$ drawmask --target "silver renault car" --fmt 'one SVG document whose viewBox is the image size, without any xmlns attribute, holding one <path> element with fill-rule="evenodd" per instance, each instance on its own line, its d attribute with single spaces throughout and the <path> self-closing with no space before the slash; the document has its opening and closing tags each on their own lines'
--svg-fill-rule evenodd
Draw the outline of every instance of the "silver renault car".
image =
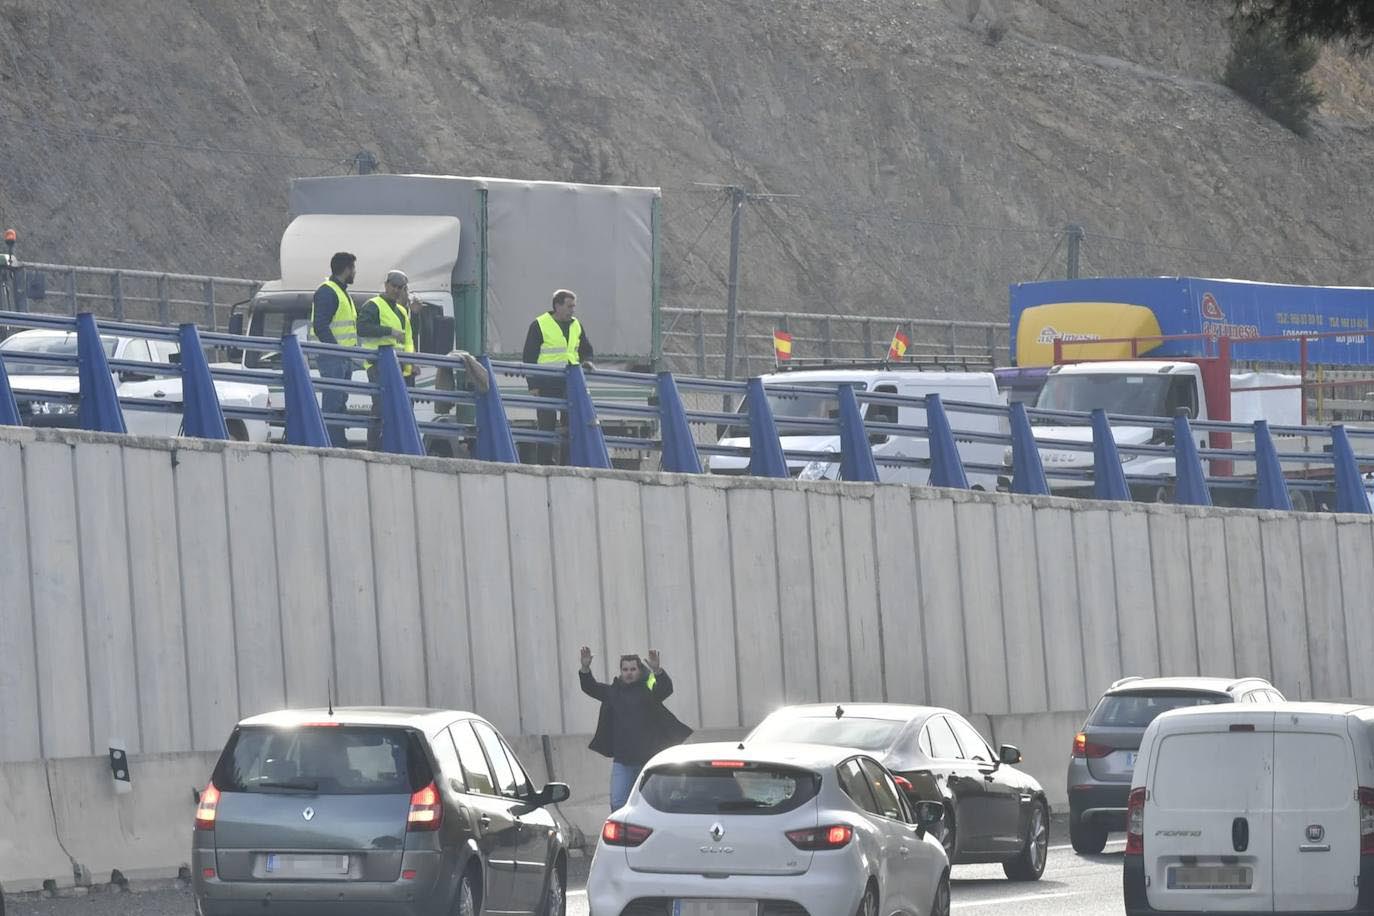
<svg viewBox="0 0 1374 916">
<path fill-rule="evenodd" d="M 449 710 L 394 708 L 336 708 L 277 712 L 245 719 L 235 728 L 198 803 L 192 850 L 195 899 L 200 916 L 240 914 L 365 914 L 383 916 L 473 916 L 484 911 L 564 916 L 567 854 L 565 836 L 547 807 L 569 798 L 568 786 L 553 782 L 536 791 L 514 752 L 490 723 L 475 714 Z"/>
</svg>

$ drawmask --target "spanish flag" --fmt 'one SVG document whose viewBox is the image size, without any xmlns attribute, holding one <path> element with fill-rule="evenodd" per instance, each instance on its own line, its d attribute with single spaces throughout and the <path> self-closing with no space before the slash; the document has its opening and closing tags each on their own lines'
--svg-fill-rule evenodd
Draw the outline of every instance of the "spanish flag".
<svg viewBox="0 0 1374 916">
<path fill-rule="evenodd" d="M 780 330 L 775 330 L 773 337 L 776 361 L 780 363 L 790 360 L 792 351 L 792 336 L 787 332 Z"/>
<path fill-rule="evenodd" d="M 895 332 L 889 348 L 888 359 L 892 361 L 898 361 L 903 359 L 908 347 L 910 341 L 907 335 L 899 328 Z"/>
</svg>

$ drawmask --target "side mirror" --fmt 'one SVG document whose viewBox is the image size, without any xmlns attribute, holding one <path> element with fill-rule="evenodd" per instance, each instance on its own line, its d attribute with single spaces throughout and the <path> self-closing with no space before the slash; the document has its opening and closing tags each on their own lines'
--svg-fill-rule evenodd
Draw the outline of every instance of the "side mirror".
<svg viewBox="0 0 1374 916">
<path fill-rule="evenodd" d="M 129 370 L 123 370 L 118 373 L 119 381 L 128 383 L 150 381 L 156 377 L 151 374 Z"/>
<path fill-rule="evenodd" d="M 570 787 L 566 784 L 553 782 L 548 784 L 538 793 L 533 801 L 540 807 L 559 804 L 568 800 L 571 795 Z"/>
<path fill-rule="evenodd" d="M 181 365 L 182 361 L 182 356 L 179 350 L 168 355 L 168 362 L 172 365 Z"/>
<path fill-rule="evenodd" d="M 944 803 L 929 801 L 921 801 L 914 804 L 915 822 L 917 827 L 923 831 L 932 831 L 943 822 L 945 811 Z"/>
<path fill-rule="evenodd" d="M 1023 756 L 1019 748 L 1011 745 L 1001 745 L 999 752 L 999 758 L 1001 763 L 1008 765 L 1015 765 L 1022 762 Z"/>
<path fill-rule="evenodd" d="M 422 307 L 416 323 L 418 335 L 417 351 L 444 356 L 454 348 L 455 322 L 453 318 L 444 315 L 440 306 L 426 304 Z"/>
<path fill-rule="evenodd" d="M 46 296 L 46 276 L 42 271 L 30 270 L 24 270 L 26 285 L 25 295 L 27 299 L 35 301 L 45 300 Z"/>
<path fill-rule="evenodd" d="M 237 336 L 244 336 L 244 321 L 245 317 L 243 313 L 235 313 L 230 316 L 228 324 L 228 333 Z"/>
</svg>

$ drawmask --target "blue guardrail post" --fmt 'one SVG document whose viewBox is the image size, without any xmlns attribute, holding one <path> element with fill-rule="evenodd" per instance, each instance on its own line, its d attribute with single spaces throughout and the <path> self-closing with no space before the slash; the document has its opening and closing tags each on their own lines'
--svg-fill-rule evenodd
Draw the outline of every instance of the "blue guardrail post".
<svg viewBox="0 0 1374 916">
<path fill-rule="evenodd" d="M 216 390 L 196 326 L 190 322 L 179 325 L 180 365 L 183 392 L 182 403 L 182 426 L 184 435 L 197 438 L 227 440 L 229 435 Z"/>
<path fill-rule="evenodd" d="M 3 356 L 0 356 L 0 425 L 17 426 L 21 425 L 17 402 L 13 393 L 5 366 Z"/>
<path fill-rule="evenodd" d="M 497 381 L 489 356 L 478 357 L 489 378 L 487 390 L 477 392 L 475 414 L 477 430 L 476 456 L 478 460 L 514 464 L 520 463 Z"/>
<path fill-rule="evenodd" d="M 789 474 L 775 422 L 762 380 L 756 377 L 748 380 L 746 396 L 750 437 L 749 475 L 760 477 L 788 478 Z"/>
<path fill-rule="evenodd" d="M 1010 406 L 1010 423 L 1013 459 L 1012 492 L 1027 495 L 1049 495 L 1050 491 L 1039 451 L 1035 441 L 1024 402 L 1013 402 Z"/>
<path fill-rule="evenodd" d="M 926 422 L 932 464 L 929 484 L 933 486 L 968 490 L 969 486 L 951 427 L 940 396 L 934 393 L 925 395 Z"/>
<path fill-rule="evenodd" d="M 1092 411 L 1091 416 L 1094 458 L 1093 479 L 1094 497 L 1100 500 L 1131 501 L 1131 496 L 1121 466 L 1119 455 L 1105 411 L 1099 408 Z"/>
<path fill-rule="evenodd" d="M 99 331 L 92 313 L 80 313 L 76 319 L 78 342 L 78 367 L 80 394 L 78 417 L 82 429 L 90 431 L 127 433 L 113 378 L 100 339 Z"/>
<path fill-rule="evenodd" d="M 839 409 L 839 424 L 841 443 L 841 459 L 840 476 L 845 481 L 879 482 L 878 470 L 872 452 L 872 447 L 868 439 L 859 405 L 852 384 L 843 384 L 838 387 Z"/>
<path fill-rule="evenodd" d="M 661 448 L 661 470 L 672 473 L 702 473 L 702 468 L 681 397 L 672 373 L 664 371 L 657 375 L 657 385 L 662 443 Z"/>
<path fill-rule="evenodd" d="M 1175 502 L 1179 504 L 1203 506 L 1213 506 L 1206 481 L 1206 477 L 1186 414 L 1181 409 L 1174 417 L 1174 439 L 1176 485 L 1175 492 Z"/>
<path fill-rule="evenodd" d="M 1342 513 L 1372 514 L 1368 496 L 1361 478 L 1360 470 L 1344 425 L 1333 425 L 1331 429 L 1332 449 L 1335 466 L 1335 512 Z"/>
<path fill-rule="evenodd" d="M 321 448 L 330 446 L 330 442 L 315 393 L 307 362 L 299 340 L 294 334 L 287 334 L 282 338 L 281 347 L 283 382 L 285 402 L 285 439 L 288 444 Z"/>
<path fill-rule="evenodd" d="M 1255 508 L 1288 511 L 1292 509 L 1291 499 L 1273 439 L 1266 421 L 1261 419 L 1253 422 L 1257 473 L 1255 499 Z"/>
<path fill-rule="evenodd" d="M 424 449 L 400 363 L 396 356 L 394 346 L 377 347 L 377 364 L 379 368 L 379 382 L 381 402 L 382 446 L 384 452 L 422 457 Z"/>
<path fill-rule="evenodd" d="M 587 387 L 584 373 L 580 365 L 569 365 L 565 371 L 569 431 L 569 461 L 572 466 L 605 469 L 612 467 L 601 427 Z"/>
</svg>

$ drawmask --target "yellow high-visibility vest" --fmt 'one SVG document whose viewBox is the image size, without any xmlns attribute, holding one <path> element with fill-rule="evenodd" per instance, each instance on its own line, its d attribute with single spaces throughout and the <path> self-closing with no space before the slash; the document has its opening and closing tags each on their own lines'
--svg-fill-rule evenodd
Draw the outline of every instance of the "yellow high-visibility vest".
<svg viewBox="0 0 1374 916">
<path fill-rule="evenodd" d="M 330 279 L 325 281 L 322 285 L 328 287 L 335 293 L 338 304 L 329 326 L 337 344 L 341 346 L 356 347 L 358 343 L 356 324 L 356 308 L 351 298 L 342 286 Z M 318 339 L 314 332 L 314 305 L 312 300 L 310 319 L 310 335 L 312 339 Z"/>
<path fill-rule="evenodd" d="M 550 312 L 544 312 L 537 319 L 543 338 L 537 362 L 541 364 L 554 364 L 577 365 L 581 363 L 578 354 L 581 336 L 581 327 L 578 319 L 573 318 L 567 336 Z"/>
<path fill-rule="evenodd" d="M 411 353 L 415 352 L 412 325 L 408 309 L 398 303 L 394 305 L 387 301 L 379 294 L 367 303 L 377 305 L 380 323 L 384 328 L 404 331 L 405 338 L 400 352 Z M 378 338 L 361 338 L 359 345 L 365 348 L 374 350 L 382 346 L 397 346 L 397 342 L 390 336 Z M 414 366 L 410 364 L 402 364 L 403 374 L 407 376 L 413 374 Z M 365 368 L 370 368 L 374 361 L 364 361 Z"/>
</svg>

